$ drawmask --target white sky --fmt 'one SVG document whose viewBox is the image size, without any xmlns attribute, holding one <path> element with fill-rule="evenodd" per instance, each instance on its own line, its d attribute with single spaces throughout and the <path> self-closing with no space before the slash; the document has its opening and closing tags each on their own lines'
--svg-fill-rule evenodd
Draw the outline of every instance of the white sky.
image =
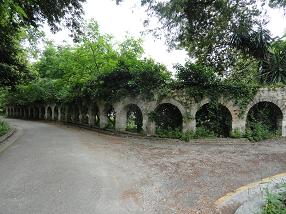
<svg viewBox="0 0 286 214">
<path fill-rule="evenodd" d="M 125 0 L 120 5 L 116 5 L 115 0 L 87 0 L 84 6 L 85 16 L 86 19 L 94 18 L 99 24 L 100 28 L 100 32 L 113 35 L 116 41 L 123 41 L 127 33 L 136 38 L 142 37 L 144 41 L 143 46 L 145 50 L 145 55 L 154 58 L 156 61 L 166 65 L 169 70 L 172 70 L 172 66 L 177 63 L 184 63 L 187 57 L 186 52 L 182 50 L 173 50 L 169 52 L 164 40 L 155 39 L 152 35 L 141 36 L 141 32 L 145 30 L 143 22 L 146 18 L 145 10 L 140 5 L 139 0 Z M 283 14 L 283 10 L 274 10 L 270 9 L 269 13 L 271 20 L 268 27 L 274 36 L 282 36 L 286 31 L 286 18 Z M 47 27 L 44 28 L 48 38 L 54 40 L 56 44 L 60 44 L 64 40 L 71 41 L 68 36 L 68 32 L 64 30 L 54 35 L 49 32 Z M 156 23 L 155 19 L 153 23 Z"/>
</svg>

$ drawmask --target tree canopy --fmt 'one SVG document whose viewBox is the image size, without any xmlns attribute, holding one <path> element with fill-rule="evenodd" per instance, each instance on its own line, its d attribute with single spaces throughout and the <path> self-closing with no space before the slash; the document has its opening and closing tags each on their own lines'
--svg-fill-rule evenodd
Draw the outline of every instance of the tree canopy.
<svg viewBox="0 0 286 214">
<path fill-rule="evenodd" d="M 265 27 L 269 20 L 267 13 L 267 7 L 278 8 L 285 8 L 286 4 L 286 0 L 272 0 L 268 1 L 264 0 L 260 1 L 246 0 L 235 1 L 231 0 L 169 0 L 165 1 L 149 0 L 141 0 L 142 5 L 147 7 L 147 11 L 150 15 L 149 17 L 157 17 L 162 25 L 152 31 L 157 35 L 164 34 L 170 47 L 181 48 L 186 49 L 191 57 L 197 60 L 198 64 L 203 64 L 211 67 L 218 73 L 223 75 L 232 71 L 236 71 L 242 67 L 237 67 L 237 61 L 244 57 L 249 57 L 260 62 L 259 68 L 263 69 L 267 68 L 261 64 L 273 57 L 268 45 L 278 38 L 272 38 L 271 34 Z M 118 0 L 115 2 L 119 3 L 123 0 Z"/>
<path fill-rule="evenodd" d="M 1 75 L 0 86 L 14 86 L 23 80 L 30 78 L 29 67 L 27 61 L 27 55 L 24 50 L 22 42 L 25 39 L 38 29 L 38 27 L 46 21 L 50 26 L 52 31 L 57 32 L 62 24 L 67 27 L 74 33 L 79 31 L 79 25 L 82 21 L 81 16 L 83 12 L 82 8 L 82 4 L 86 0 L 63 0 L 59 1 L 53 0 L 28 1 L 14 0 L 1 0 L 0 3 L 0 61 L 0 73 Z"/>
<path fill-rule="evenodd" d="M 148 58 L 143 58 L 144 51 L 141 42 L 143 41 L 128 37 L 121 43 L 115 43 L 110 35 L 100 33 L 97 23 L 92 21 L 81 25 L 82 32 L 79 38 L 79 42 L 72 46 L 67 45 L 57 46 L 50 42 L 48 42 L 40 59 L 33 65 L 33 69 L 38 73 L 37 78 L 30 83 L 19 84 L 14 92 L 11 92 L 8 98 L 8 102 L 20 105 L 30 104 L 40 102 L 80 102 L 86 100 L 91 100 L 100 99 L 113 102 L 127 95 L 131 96 L 144 95 L 149 96 L 153 95 L 156 90 L 166 84 L 170 79 L 170 74 L 163 65 L 159 64 Z"/>
</svg>

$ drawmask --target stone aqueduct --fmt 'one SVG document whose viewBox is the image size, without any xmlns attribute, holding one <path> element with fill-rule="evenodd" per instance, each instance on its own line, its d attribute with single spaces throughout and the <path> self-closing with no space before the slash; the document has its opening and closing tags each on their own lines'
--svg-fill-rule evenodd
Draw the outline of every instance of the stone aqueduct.
<svg viewBox="0 0 286 214">
<path fill-rule="evenodd" d="M 98 127 L 102 128 L 106 127 L 108 120 L 106 112 L 106 103 L 99 101 L 98 102 L 88 103 L 83 103 L 80 105 L 70 105 L 50 103 L 48 104 L 36 104 L 28 106 L 6 106 L 6 115 L 10 117 L 28 119 L 53 120 L 56 121 L 71 122 L 91 126 L 95 126 L 96 116 L 99 122 Z M 128 105 L 136 105 L 140 110 L 142 114 L 142 128 L 144 133 L 148 135 L 155 135 L 156 126 L 155 122 L 149 118 L 149 113 L 155 110 L 160 104 L 170 104 L 176 107 L 180 112 L 183 118 L 182 127 L 183 132 L 196 129 L 196 114 L 199 109 L 210 101 L 210 99 L 206 98 L 197 103 L 180 93 L 175 96 L 152 100 L 144 100 L 139 97 L 135 98 L 126 98 L 118 102 L 112 104 L 116 116 L 115 125 L 115 131 L 126 131 Z M 237 129 L 244 133 L 246 126 L 246 120 L 249 110 L 255 105 L 262 102 L 269 102 L 275 105 L 280 109 L 282 117 L 278 122 L 282 132 L 282 136 L 286 136 L 286 87 L 282 88 L 263 88 L 259 89 L 256 95 L 243 112 L 240 109 L 233 101 L 229 100 L 220 99 L 219 103 L 228 109 L 232 118 L 232 130 Z"/>
</svg>

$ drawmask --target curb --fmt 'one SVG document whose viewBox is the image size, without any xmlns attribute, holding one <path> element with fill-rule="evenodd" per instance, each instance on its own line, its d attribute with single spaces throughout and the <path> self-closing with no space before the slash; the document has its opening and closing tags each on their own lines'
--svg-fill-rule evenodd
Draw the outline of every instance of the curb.
<svg viewBox="0 0 286 214">
<path fill-rule="evenodd" d="M 12 135 L 15 133 L 16 129 L 15 128 L 11 128 L 11 130 L 7 133 L 4 135 L 0 137 L 0 145 Z"/>
<path fill-rule="evenodd" d="M 17 140 L 17 139 L 18 138 L 14 139 L 11 140 L 12 137 L 16 135 L 13 135 L 16 133 L 17 129 L 13 127 L 9 132 L 1 137 L 0 138 L 0 153 L 1 153 L 5 150 Z"/>
<path fill-rule="evenodd" d="M 255 197 L 260 198 L 263 198 L 266 189 L 270 190 L 270 191 L 275 189 L 278 183 L 285 182 L 286 178 L 286 173 L 281 173 L 279 174 L 265 178 L 256 182 L 251 183 L 241 187 L 232 192 L 231 192 L 220 198 L 214 203 L 217 210 L 217 213 L 224 213 L 223 210 L 226 210 L 233 209 L 235 214 L 246 202 L 253 201 L 254 196 Z M 244 214 L 248 213 L 244 210 Z M 251 213 L 251 210 L 248 212 Z"/>
<path fill-rule="evenodd" d="M 119 131 L 107 129 L 104 129 L 92 126 L 81 124 L 74 123 L 70 122 L 55 122 L 57 125 L 57 123 L 62 124 L 68 126 L 80 128 L 88 130 L 97 132 L 98 133 L 113 136 L 125 138 L 133 137 L 141 139 L 144 139 L 156 141 L 166 141 L 174 143 L 188 144 L 197 145 L 255 145 L 255 143 L 251 142 L 245 138 L 236 139 L 234 138 L 211 138 L 191 139 L 190 141 L 186 142 L 179 139 L 171 138 L 159 137 L 155 135 L 150 135 L 150 136 L 138 133 L 134 133 L 125 131 Z"/>
</svg>

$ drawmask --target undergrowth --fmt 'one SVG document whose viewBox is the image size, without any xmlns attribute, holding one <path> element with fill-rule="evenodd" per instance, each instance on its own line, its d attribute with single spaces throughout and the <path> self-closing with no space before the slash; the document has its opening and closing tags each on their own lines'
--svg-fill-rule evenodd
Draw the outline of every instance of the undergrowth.
<svg viewBox="0 0 286 214">
<path fill-rule="evenodd" d="M 2 136 L 6 134 L 10 129 L 10 128 L 7 122 L 0 120 L 0 136 Z"/>
<path fill-rule="evenodd" d="M 270 193 L 268 190 L 267 192 L 267 196 L 266 203 L 261 214 L 286 214 L 286 192 L 280 193 Z M 284 188 L 286 190 L 286 184 L 285 184 L 281 187 Z"/>
</svg>

